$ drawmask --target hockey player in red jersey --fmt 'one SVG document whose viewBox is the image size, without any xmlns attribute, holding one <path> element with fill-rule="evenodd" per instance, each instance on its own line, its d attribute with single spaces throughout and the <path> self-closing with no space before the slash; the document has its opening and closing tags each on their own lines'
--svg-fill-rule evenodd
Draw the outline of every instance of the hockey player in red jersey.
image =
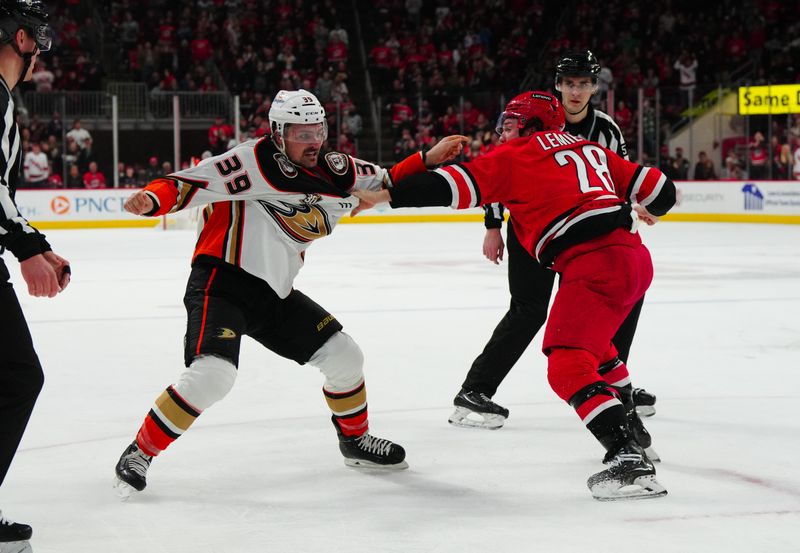
<svg viewBox="0 0 800 553">
<path fill-rule="evenodd" d="M 675 202 L 675 185 L 658 170 L 632 163 L 597 144 L 563 132 L 564 113 L 557 99 L 547 92 L 529 92 L 536 133 L 515 139 L 471 162 L 455 164 L 407 178 L 390 190 L 355 192 L 367 205 L 389 201 L 393 207 L 446 206 L 462 209 L 500 201 L 510 210 L 521 245 L 540 262 L 560 274 L 560 285 L 546 325 L 543 350 L 548 357 L 548 380 L 554 391 L 574 408 L 585 425 L 605 448 L 608 468 L 590 477 L 587 483 L 594 497 L 603 500 L 665 496 L 666 490 L 655 480 L 655 468 L 636 438 L 635 428 L 630 428 L 620 391 L 611 384 L 629 380 L 625 367 L 620 368 L 627 374 L 598 374 L 599 365 L 616 354 L 611 340 L 621 323 L 646 291 L 654 274 L 650 257 L 635 228 L 641 220 L 653 225 Z"/>
<path fill-rule="evenodd" d="M 348 466 L 398 470 L 407 468 L 404 449 L 393 442 L 372 436 L 369 431 L 362 351 L 334 316 L 292 286 L 310 243 L 331 233 L 340 218 L 358 205 L 359 200 L 351 195 L 355 190 L 391 187 L 393 181 L 449 160 L 460 152 L 462 137 L 448 137 L 426 154 L 414 154 L 389 170 L 335 151 L 319 156 L 327 134 L 325 111 L 313 94 L 302 90 L 278 92 L 270 109 L 271 136 L 246 142 L 219 156 L 208 158 L 194 167 L 156 179 L 125 202 L 125 210 L 140 215 L 157 216 L 196 206 L 205 206 L 184 301 L 188 318 L 184 352 L 186 368 L 177 381 L 158 397 L 130 446 L 124 451 L 116 467 L 117 488 L 123 498 L 146 487 L 146 473 L 153 459 L 189 428 L 201 413 L 228 394 L 236 378 L 241 336 L 247 335 L 282 357 L 315 366 L 326 376 L 323 390 L 339 440 L 339 446 Z"/>
</svg>

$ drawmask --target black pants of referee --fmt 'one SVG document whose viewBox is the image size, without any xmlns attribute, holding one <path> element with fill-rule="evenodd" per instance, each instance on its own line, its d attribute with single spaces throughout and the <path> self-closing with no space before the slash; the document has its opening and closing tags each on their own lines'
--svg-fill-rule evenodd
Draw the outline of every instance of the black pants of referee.
<svg viewBox="0 0 800 553">
<path fill-rule="evenodd" d="M 40 363 L 34 349 L 30 333 L 15 292 L 9 280 L 9 273 L 2 259 L 0 259 L 0 345 L 0 486 L 4 480 L 28 422 L 34 405 L 43 385 L 44 378 Z"/>
<path fill-rule="evenodd" d="M 481 354 L 475 359 L 462 386 L 466 389 L 484 393 L 491 398 L 496 392 L 498 387 L 519 359 L 545 322 L 556 273 L 541 266 L 521 245 L 509 220 L 506 243 L 508 264 L 508 276 L 511 298 L 509 310 L 497 326 Z M 643 297 L 634 307 L 613 338 L 613 342 L 618 351 L 620 359 L 627 361 L 644 299 Z"/>
</svg>

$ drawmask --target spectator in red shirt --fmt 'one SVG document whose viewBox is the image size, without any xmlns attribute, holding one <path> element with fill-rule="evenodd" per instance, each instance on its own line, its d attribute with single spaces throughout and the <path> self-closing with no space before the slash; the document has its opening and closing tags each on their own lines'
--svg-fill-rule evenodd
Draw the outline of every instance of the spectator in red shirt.
<svg viewBox="0 0 800 553">
<path fill-rule="evenodd" d="M 326 49 L 326 55 L 329 63 L 333 64 L 347 61 L 348 54 L 347 47 L 344 43 L 337 39 L 332 39 L 329 43 Z"/>
<path fill-rule="evenodd" d="M 217 117 L 213 126 L 209 129 L 208 134 L 209 145 L 211 146 L 211 150 L 213 151 L 219 147 L 219 141 L 221 136 L 223 136 L 227 139 L 234 136 L 234 130 L 232 126 L 224 122 L 223 117 Z"/>
<path fill-rule="evenodd" d="M 462 115 L 466 131 L 471 132 L 476 129 L 476 126 L 480 113 L 472 104 L 470 101 L 465 101 L 463 105 L 463 111 Z"/>
<path fill-rule="evenodd" d="M 204 31 L 199 31 L 197 37 L 191 43 L 191 49 L 193 60 L 197 63 L 205 63 L 212 55 L 212 48 L 209 40 L 208 40 Z"/>
<path fill-rule="evenodd" d="M 619 100 L 614 117 L 623 132 L 626 136 L 629 134 L 631 124 L 633 120 L 633 116 L 631 111 L 623 100 Z"/>
<path fill-rule="evenodd" d="M 83 179 L 84 187 L 87 189 L 106 189 L 106 179 L 102 172 L 99 171 L 97 163 L 93 161 L 89 165 L 89 171 L 84 174 Z"/>
<path fill-rule="evenodd" d="M 401 97 L 398 102 L 392 105 L 392 124 L 394 128 L 398 128 L 405 123 L 413 119 L 414 114 L 412 109 L 408 104 L 406 97 Z"/>
</svg>

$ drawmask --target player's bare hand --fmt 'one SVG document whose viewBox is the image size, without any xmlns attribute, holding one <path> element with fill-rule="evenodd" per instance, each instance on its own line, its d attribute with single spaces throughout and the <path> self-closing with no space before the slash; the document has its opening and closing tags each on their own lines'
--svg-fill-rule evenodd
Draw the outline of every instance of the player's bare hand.
<svg viewBox="0 0 800 553">
<path fill-rule="evenodd" d="M 56 271 L 43 254 L 38 254 L 21 262 L 20 267 L 22 275 L 28 287 L 29 294 L 35 297 L 54 297 L 57 293 L 61 291 Z"/>
<path fill-rule="evenodd" d="M 354 190 L 350 194 L 360 199 L 359 205 L 351 212 L 351 216 L 355 216 L 360 212 L 373 207 L 378 204 L 389 202 L 391 198 L 388 190 L 383 189 L 379 191 L 363 190 Z"/>
<path fill-rule="evenodd" d="M 504 248 L 505 245 L 501 233 L 500 229 L 487 229 L 483 244 L 483 254 L 487 259 L 496 264 L 503 260 Z"/>
<path fill-rule="evenodd" d="M 637 214 L 640 220 L 644 221 L 647 225 L 651 226 L 655 224 L 659 221 L 659 217 L 651 214 L 645 207 L 638 204 L 634 204 L 633 208 Z"/>
<path fill-rule="evenodd" d="M 461 153 L 465 144 L 469 143 L 469 138 L 462 135 L 452 135 L 443 138 L 432 148 L 426 153 L 426 159 L 425 163 L 427 167 L 432 167 L 444 163 L 453 159 Z"/>
<path fill-rule="evenodd" d="M 63 291 L 71 281 L 71 270 L 69 261 L 51 251 L 49 251 L 42 254 L 47 262 L 53 267 L 57 277 L 60 291 Z"/>
<path fill-rule="evenodd" d="M 350 216 L 355 217 L 358 213 L 372 208 L 376 205 L 373 203 L 359 198 L 359 204 L 351 211 Z"/>
<path fill-rule="evenodd" d="M 143 191 L 137 191 L 124 202 L 124 209 L 130 213 L 137 215 L 141 215 L 151 212 L 155 206 L 152 199 L 148 194 Z"/>
</svg>

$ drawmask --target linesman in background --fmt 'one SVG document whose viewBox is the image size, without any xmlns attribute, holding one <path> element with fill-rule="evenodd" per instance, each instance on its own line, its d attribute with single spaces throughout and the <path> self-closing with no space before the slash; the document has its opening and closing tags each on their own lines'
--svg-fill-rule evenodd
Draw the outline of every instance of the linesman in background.
<svg viewBox="0 0 800 553">
<path fill-rule="evenodd" d="M 491 429 L 502 427 L 510 411 L 491 400 L 500 384 L 514 366 L 545 322 L 556 273 L 539 264 L 535 258 L 521 246 L 511 218 L 507 227 L 508 278 L 511 297 L 509 309 L 494 331 L 484 350 L 474 361 L 460 391 L 454 399 L 455 410 L 448 421 L 457 426 Z M 610 116 L 592 107 L 590 100 L 597 91 L 600 66 L 595 56 L 589 50 L 566 54 L 556 63 L 555 88 L 560 93 L 566 118 L 565 132 L 596 142 L 628 160 L 625 140 L 620 129 Z M 527 113 L 530 108 L 525 99 L 515 102 L 521 96 L 511 101 L 498 122 L 497 129 L 503 143 L 531 133 L 532 120 Z M 496 203 L 484 206 L 486 232 L 483 247 L 484 256 L 496 264 L 502 261 L 505 247 L 501 232 L 504 208 L 502 204 Z M 600 370 L 601 374 L 612 372 L 627 361 L 644 298 L 640 298 L 613 339 L 619 355 Z M 635 389 L 632 398 L 641 414 L 648 416 L 654 414 L 655 397 L 641 389 Z"/>
<path fill-rule="evenodd" d="M 69 284 L 70 276 L 69 262 L 53 253 L 44 237 L 21 216 L 14 202 L 15 191 L 20 178 L 21 144 L 12 91 L 20 82 L 30 80 L 35 62 L 39 54 L 50 49 L 51 41 L 47 10 L 40 0 L 0 0 L 0 111 L 3 115 L 0 119 L 0 252 L 8 250 L 18 259 L 22 275 L 31 296 L 52 298 Z M 5 477 L 30 417 L 34 404 L 43 385 L 43 373 L 21 308 L 11 283 L 7 267 L 0 256 L 0 414 L 0 486 Z M 0 551 L 11 542 L 18 542 L 20 552 L 31 549 L 25 542 L 31 537 L 32 529 L 28 525 L 11 522 L 0 513 Z"/>
</svg>

